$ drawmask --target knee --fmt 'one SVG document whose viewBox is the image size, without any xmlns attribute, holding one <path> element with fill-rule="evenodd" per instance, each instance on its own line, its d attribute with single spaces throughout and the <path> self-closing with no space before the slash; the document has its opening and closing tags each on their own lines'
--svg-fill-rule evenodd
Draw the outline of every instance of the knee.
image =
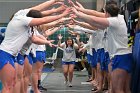
<svg viewBox="0 0 140 93">
<path fill-rule="evenodd" d="M 17 79 L 22 79 L 23 78 L 23 74 L 22 73 L 18 73 L 17 75 Z"/>
<path fill-rule="evenodd" d="M 64 75 L 68 75 L 68 72 L 64 72 L 63 71 Z"/>
<path fill-rule="evenodd" d="M 69 74 L 73 74 L 73 71 L 69 71 Z"/>
</svg>

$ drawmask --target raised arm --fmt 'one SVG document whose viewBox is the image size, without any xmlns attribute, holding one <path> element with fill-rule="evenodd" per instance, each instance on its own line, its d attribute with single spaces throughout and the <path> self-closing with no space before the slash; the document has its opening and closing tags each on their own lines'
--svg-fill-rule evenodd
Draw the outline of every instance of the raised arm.
<svg viewBox="0 0 140 93">
<path fill-rule="evenodd" d="M 54 40 L 50 40 L 44 39 L 39 36 L 33 35 L 31 38 L 32 42 L 39 45 L 47 44 L 50 45 L 53 41 L 54 43 Z"/>
<path fill-rule="evenodd" d="M 60 27 L 56 27 L 50 30 L 45 31 L 45 35 L 44 33 L 45 37 L 47 37 L 53 34 L 57 31 L 61 29 Z"/>
<path fill-rule="evenodd" d="M 29 26 L 35 26 L 45 24 L 59 19 L 64 17 L 69 14 L 70 10 L 68 7 L 62 14 L 52 16 L 48 16 L 41 18 L 33 18 L 29 24 Z"/>
<path fill-rule="evenodd" d="M 43 29 L 41 30 L 46 32 L 46 30 L 48 30 L 54 27 L 55 27 L 61 23 L 61 21 L 59 20 L 57 20 L 46 24 L 40 25 L 40 28 Z"/>
<path fill-rule="evenodd" d="M 75 31 L 68 30 L 68 33 L 72 35 L 73 36 L 79 35 L 79 33 L 77 32 L 73 32 Z"/>
<path fill-rule="evenodd" d="M 88 23 L 92 26 L 102 29 L 104 29 L 108 27 L 109 25 L 109 20 L 108 22 L 107 18 L 103 18 L 89 15 L 85 14 L 81 12 L 79 12 L 74 8 L 73 7 L 73 12 L 80 18 L 84 20 L 84 21 Z"/>
<path fill-rule="evenodd" d="M 76 23 L 75 24 L 85 28 L 93 30 L 97 30 L 97 28 L 93 26 L 90 25 L 90 24 L 83 22 L 78 21 L 76 20 L 72 20 Z"/>
<path fill-rule="evenodd" d="M 76 41 L 79 47 L 81 45 L 80 40 L 80 35 L 77 35 L 76 37 Z"/>
<path fill-rule="evenodd" d="M 50 0 L 45 2 L 30 8 L 31 9 L 36 10 L 43 11 L 47 8 L 54 4 L 55 3 L 61 1 L 65 1 L 63 0 Z"/>
<path fill-rule="evenodd" d="M 61 6 L 57 8 L 53 8 L 50 10 L 46 10 L 41 12 L 43 16 L 47 16 L 54 13 L 57 13 L 66 9 L 68 7 L 64 5 L 61 5 Z"/>
<path fill-rule="evenodd" d="M 64 48 L 63 47 L 65 46 L 61 44 L 61 41 L 63 37 L 60 33 L 58 36 L 59 41 L 58 39 L 58 47 Z"/>
<path fill-rule="evenodd" d="M 98 17 L 103 17 L 104 18 L 105 17 L 105 13 L 99 12 L 95 10 L 87 9 L 86 9 L 78 2 L 76 2 L 78 6 L 77 6 L 73 4 L 73 5 L 77 10 L 89 15 L 92 15 Z"/>
<path fill-rule="evenodd" d="M 64 23 L 64 21 L 70 20 L 70 18 L 62 18 L 57 20 L 46 24 L 40 25 L 40 28 L 43 30 L 41 31 L 45 31 L 54 27 L 60 27 L 60 25 Z"/>
</svg>

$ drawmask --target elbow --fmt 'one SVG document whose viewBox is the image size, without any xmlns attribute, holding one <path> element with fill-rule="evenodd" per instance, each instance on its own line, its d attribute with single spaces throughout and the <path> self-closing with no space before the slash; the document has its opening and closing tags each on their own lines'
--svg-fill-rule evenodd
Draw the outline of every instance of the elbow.
<svg viewBox="0 0 140 93">
<path fill-rule="evenodd" d="M 31 39 L 32 43 L 38 44 L 39 43 L 37 39 L 33 36 Z"/>
<path fill-rule="evenodd" d="M 40 41 L 34 36 L 33 35 L 31 39 L 32 43 L 34 43 L 40 45 Z"/>
</svg>

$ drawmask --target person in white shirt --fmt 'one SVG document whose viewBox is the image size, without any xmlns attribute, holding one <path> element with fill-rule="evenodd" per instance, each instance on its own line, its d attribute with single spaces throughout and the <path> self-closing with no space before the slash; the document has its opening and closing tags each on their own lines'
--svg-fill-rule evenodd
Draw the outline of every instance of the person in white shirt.
<svg viewBox="0 0 140 93">
<path fill-rule="evenodd" d="M 39 45 L 35 44 L 35 47 L 31 49 L 34 50 L 35 55 L 33 57 L 33 68 L 32 77 L 33 87 L 34 91 L 38 91 L 38 89 L 43 90 L 47 90 L 47 89 L 41 86 L 41 75 L 44 63 L 46 60 L 46 46 L 44 45 Z M 42 29 L 38 27 L 37 29 L 36 27 L 36 33 L 39 37 L 40 36 L 44 35 L 46 38 L 42 37 L 42 38 L 47 39 L 47 37 L 51 35 L 57 31 L 59 31 L 61 29 L 61 25 L 60 27 L 54 27 L 54 28 L 50 30 L 44 31 L 42 31 L 46 29 Z M 39 33 L 39 31 L 41 31 L 44 33 Z"/>
<path fill-rule="evenodd" d="M 107 18 L 104 18 L 88 15 L 81 12 L 79 12 L 74 8 L 73 7 L 73 12 L 80 18 L 81 18 L 88 23 L 96 27 L 101 29 L 105 29 L 108 28 L 108 38 L 109 36 L 108 40 L 109 46 L 113 46 L 109 49 L 109 52 L 112 57 L 112 91 L 115 93 L 130 93 L 129 83 L 128 77 L 130 77 L 130 73 L 132 69 L 131 70 L 132 60 L 132 54 L 131 49 L 128 48 L 127 43 L 128 43 L 127 30 L 126 23 L 125 23 L 123 15 L 118 15 L 119 11 L 119 8 L 114 4 L 110 4 L 105 6 L 105 13 Z"/>
<path fill-rule="evenodd" d="M 42 11 L 46 8 L 58 1 L 64 1 L 62 0 L 51 0 L 46 2 L 31 8 L 27 9 L 21 10 L 17 12 L 9 23 L 6 30 L 5 37 L 3 41 L 0 46 L 0 78 L 3 84 L 3 86 L 2 93 L 12 93 L 13 90 L 14 92 L 13 88 L 15 85 L 15 73 L 14 60 L 13 62 L 14 57 L 20 50 L 24 44 L 28 39 L 28 32 L 30 27 L 39 25 L 53 21 L 63 17 L 67 15 L 69 11 L 69 9 L 66 9 L 63 13 L 58 16 L 59 15 L 43 17 L 42 16 L 41 10 Z M 47 41 L 48 42 L 44 41 L 47 43 L 51 43 Z"/>
<path fill-rule="evenodd" d="M 98 44 L 97 37 L 97 32 L 93 30 L 98 30 L 97 29 L 97 28 L 90 25 L 84 22 L 80 22 L 75 20 L 72 20 L 77 24 L 79 24 L 77 25 L 76 24 L 73 28 L 74 33 L 75 32 L 82 33 L 90 33 L 91 34 L 90 37 L 90 47 L 92 51 L 91 61 L 92 73 L 92 82 L 91 83 L 95 86 L 97 86 L 98 82 L 97 84 L 97 70 L 96 65 L 97 67 L 97 60 L 96 62 L 97 57 L 96 59 L 97 55 L 97 51 L 96 53 L 97 47 L 97 42 Z M 91 90 L 96 90 L 94 88 Z M 70 25 L 69 27 L 71 28 Z M 79 27 L 78 25 L 79 25 L 80 25 Z M 90 30 L 91 28 L 92 30 Z M 82 26 L 84 27 L 81 27 Z M 84 28 L 85 27 L 87 28 Z"/>
<path fill-rule="evenodd" d="M 65 42 L 61 44 L 62 36 L 60 35 L 62 34 L 58 35 L 58 40 L 59 38 L 58 45 L 58 46 L 64 49 L 63 52 L 62 64 L 63 72 L 65 79 L 65 83 L 66 85 L 69 81 L 69 87 L 72 87 L 72 83 L 73 75 L 74 68 L 76 59 L 76 56 L 75 49 L 78 49 L 80 47 L 73 41 L 74 40 L 70 37 L 69 36 Z M 69 79 L 68 77 L 69 75 Z"/>
<path fill-rule="evenodd" d="M 20 80 L 15 83 L 17 83 L 19 88 L 15 90 L 18 92 L 16 93 L 19 93 L 19 90 L 21 93 L 25 93 L 23 92 L 27 91 L 28 86 L 29 84 L 29 80 L 31 76 L 32 72 L 33 56 L 35 55 L 33 51 L 35 47 L 38 48 L 32 43 L 40 44 L 38 43 L 44 44 L 46 43 L 42 43 L 47 40 L 45 39 L 39 38 L 42 36 L 40 35 L 35 34 L 36 32 L 34 29 L 34 33 L 30 35 L 30 39 L 28 39 L 28 41 L 24 44 L 22 48 L 19 52 L 17 57 L 17 61 L 18 65 L 17 63 L 18 68 L 16 68 L 17 75 L 17 79 Z M 23 73 L 24 71 L 24 75 Z"/>
</svg>

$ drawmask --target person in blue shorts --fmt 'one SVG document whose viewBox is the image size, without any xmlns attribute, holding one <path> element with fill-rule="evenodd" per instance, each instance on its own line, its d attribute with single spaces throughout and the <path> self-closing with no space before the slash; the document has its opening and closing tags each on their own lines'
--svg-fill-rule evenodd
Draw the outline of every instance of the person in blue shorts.
<svg viewBox="0 0 140 93">
<path fill-rule="evenodd" d="M 63 83 L 68 84 L 69 82 L 69 85 L 67 86 L 72 87 L 72 84 L 73 74 L 76 58 L 75 48 L 76 49 L 80 48 L 79 47 L 73 40 L 71 37 L 68 37 L 66 41 L 61 44 L 62 37 L 60 33 L 58 36 L 59 41 L 58 42 L 58 46 L 64 49 L 63 52 L 62 64 L 63 72 L 65 78 L 65 82 Z"/>
<path fill-rule="evenodd" d="M 3 86 L 2 93 L 16 93 L 12 91 L 14 91 L 15 84 L 15 73 L 14 58 L 18 53 L 22 47 L 26 42 L 29 39 L 28 34 L 29 34 L 28 31 L 29 31 L 31 27 L 43 24 L 48 23 L 61 18 L 65 16 L 69 13 L 69 9 L 67 9 L 61 14 L 59 16 L 57 15 L 46 17 L 44 12 L 44 14 L 40 11 L 42 11 L 51 5 L 59 1 L 64 1 L 62 0 L 51 0 L 49 1 L 48 1 L 38 5 L 31 8 L 20 10 L 16 13 L 14 15 L 11 21 L 9 22 L 6 30 L 5 37 L 3 41 L 0 46 L 0 79 L 2 82 Z M 32 17 L 36 14 L 40 16 L 42 17 Z M 47 41 L 46 43 L 51 43 Z M 17 87 L 15 90 L 18 89 Z M 43 14 L 43 18 L 42 16 Z"/>
<path fill-rule="evenodd" d="M 131 68 L 133 60 L 132 59 L 132 52 L 130 48 L 128 48 L 127 43 L 128 45 L 127 29 L 126 24 L 124 20 L 124 17 L 125 16 L 117 14 L 119 13 L 119 9 L 117 5 L 113 4 L 110 4 L 105 6 L 105 18 L 88 15 L 87 14 L 82 12 L 78 12 L 79 9 L 76 7 L 73 8 L 73 12 L 80 18 L 81 18 L 85 21 L 91 25 L 101 29 L 105 29 L 108 28 L 108 32 L 107 30 L 108 36 L 108 45 L 111 46 L 109 50 L 110 55 L 112 58 L 112 76 L 111 74 L 112 82 L 112 92 L 115 93 L 131 93 L 130 91 L 129 84 L 128 84 L 130 80 L 130 74 L 132 70 Z"/>
</svg>

